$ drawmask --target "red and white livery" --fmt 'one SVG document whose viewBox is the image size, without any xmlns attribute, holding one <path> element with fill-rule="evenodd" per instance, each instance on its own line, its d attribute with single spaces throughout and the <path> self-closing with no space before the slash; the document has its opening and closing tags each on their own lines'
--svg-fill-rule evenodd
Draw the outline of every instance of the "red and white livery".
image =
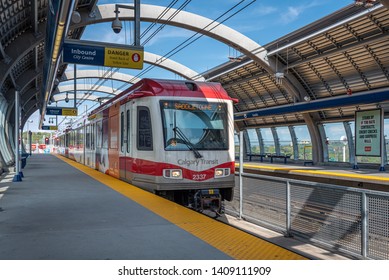
<svg viewBox="0 0 389 280">
<path fill-rule="evenodd" d="M 235 162 L 234 144 L 233 105 L 234 100 L 230 98 L 220 84 L 204 82 L 143 79 L 96 109 L 88 116 L 88 120 L 82 120 L 77 123 L 60 138 L 58 151 L 75 160 L 139 187 L 146 189 L 197 209 L 210 209 L 220 213 L 222 206 L 221 200 L 231 200 L 233 195 Z"/>
</svg>

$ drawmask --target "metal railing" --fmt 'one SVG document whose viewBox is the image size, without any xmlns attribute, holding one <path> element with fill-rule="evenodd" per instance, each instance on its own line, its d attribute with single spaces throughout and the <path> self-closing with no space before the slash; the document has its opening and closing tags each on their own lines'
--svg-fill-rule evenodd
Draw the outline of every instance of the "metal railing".
<svg viewBox="0 0 389 280">
<path fill-rule="evenodd" d="M 237 173 L 242 184 L 239 188 L 235 188 L 234 201 L 226 204 L 226 212 L 254 223 L 282 233 L 287 236 L 296 236 L 308 243 L 317 244 L 321 246 L 340 253 L 346 253 L 362 259 L 389 259 L 389 193 L 296 180 L 251 174 Z"/>
</svg>

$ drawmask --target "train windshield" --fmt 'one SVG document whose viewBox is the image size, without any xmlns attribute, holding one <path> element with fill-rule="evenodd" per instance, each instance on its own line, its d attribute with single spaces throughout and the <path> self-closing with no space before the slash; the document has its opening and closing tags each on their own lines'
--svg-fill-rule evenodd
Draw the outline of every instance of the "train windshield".
<svg viewBox="0 0 389 280">
<path fill-rule="evenodd" d="M 198 151 L 205 150 L 228 150 L 228 120 L 227 107 L 225 103 L 210 102 L 168 101 L 160 101 L 162 116 L 165 150 L 192 150 L 197 158 L 202 157 Z"/>
</svg>

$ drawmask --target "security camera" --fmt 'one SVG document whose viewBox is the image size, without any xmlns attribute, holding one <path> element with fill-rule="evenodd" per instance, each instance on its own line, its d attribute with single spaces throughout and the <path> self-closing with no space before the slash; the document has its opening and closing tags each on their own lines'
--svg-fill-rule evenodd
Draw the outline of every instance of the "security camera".
<svg viewBox="0 0 389 280">
<path fill-rule="evenodd" d="M 112 22 L 112 28 L 114 32 L 118 34 L 118 32 L 119 34 L 122 28 L 122 24 L 121 21 L 117 18 Z"/>
</svg>

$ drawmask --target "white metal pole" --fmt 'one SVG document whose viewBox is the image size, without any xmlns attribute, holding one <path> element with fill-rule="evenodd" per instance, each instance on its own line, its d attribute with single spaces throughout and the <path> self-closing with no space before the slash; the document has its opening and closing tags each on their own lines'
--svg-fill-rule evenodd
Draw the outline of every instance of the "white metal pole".
<svg viewBox="0 0 389 280">
<path fill-rule="evenodd" d="M 15 94 L 15 102 L 14 106 L 15 114 L 15 131 L 14 138 L 15 152 L 15 174 L 13 179 L 13 183 L 14 182 L 22 181 L 20 170 L 20 160 L 19 141 L 19 108 L 20 104 L 19 97 L 19 93 L 16 89 Z"/>
<path fill-rule="evenodd" d="M 380 133 L 381 141 L 381 148 L 380 146 L 381 154 L 381 165 L 379 171 L 385 171 L 385 159 L 386 157 L 384 156 L 385 150 L 385 146 L 384 148 L 385 143 L 384 130 L 384 117 L 383 110 L 381 110 L 381 117 L 380 115 L 381 121 Z"/>
<path fill-rule="evenodd" d="M 240 131 L 239 134 L 239 176 L 239 184 L 240 192 L 239 211 L 239 219 L 242 219 L 243 207 L 243 180 L 242 176 L 243 172 L 243 141 L 244 143 L 243 136 L 243 131 Z"/>
</svg>

